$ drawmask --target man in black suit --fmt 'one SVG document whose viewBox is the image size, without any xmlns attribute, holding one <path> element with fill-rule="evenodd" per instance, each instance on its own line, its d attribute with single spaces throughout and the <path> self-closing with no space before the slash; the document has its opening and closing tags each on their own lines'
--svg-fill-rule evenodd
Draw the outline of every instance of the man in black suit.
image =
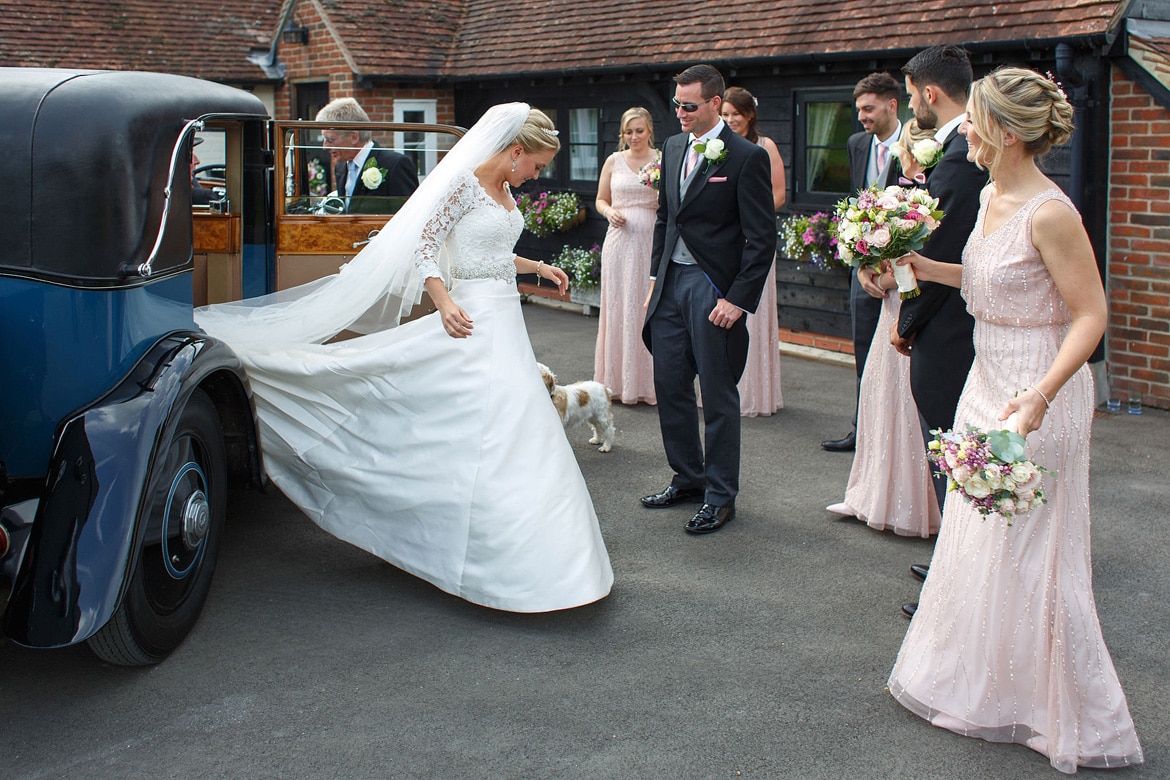
<svg viewBox="0 0 1170 780">
<path fill-rule="evenodd" d="M 875 72 L 860 80 L 852 91 L 858 119 L 865 129 L 850 136 L 847 143 L 849 157 L 851 194 L 874 184 L 887 186 L 890 172 L 896 168 L 897 158 L 892 149 L 900 137 L 902 128 L 898 115 L 898 102 L 902 94 L 902 85 L 887 72 Z M 864 367 L 882 307 L 881 297 L 875 297 L 866 290 L 854 273 L 850 286 L 850 310 L 858 390 Z M 851 451 L 855 449 L 857 408 L 855 395 L 855 408 L 852 420 L 853 428 L 844 438 L 822 442 L 822 448 L 831 451 Z"/>
<path fill-rule="evenodd" d="M 418 186 L 417 170 L 410 158 L 396 152 L 378 147 L 372 139 L 372 131 L 352 129 L 344 130 L 328 129 L 322 132 L 323 146 L 329 151 L 333 165 L 337 196 L 346 200 L 346 213 L 389 214 L 396 212 L 406 197 L 412 194 Z M 339 98 L 329 103 L 318 112 L 315 120 L 342 123 L 370 122 L 368 115 L 353 98 Z"/>
<path fill-rule="evenodd" d="M 663 150 L 662 177 L 650 268 L 652 283 L 642 336 L 654 359 L 655 387 L 665 454 L 675 476 L 663 491 L 640 499 L 647 508 L 662 508 L 689 501 L 703 504 L 684 529 L 691 534 L 715 532 L 734 517 L 739 484 L 740 438 L 739 381 L 746 362 L 748 339 L 745 317 L 757 308 L 777 247 L 770 176 L 770 161 L 765 150 L 736 134 L 719 118 L 724 79 L 712 65 L 695 65 L 677 75 L 674 104 L 683 132 L 668 139 Z M 700 438 L 694 381 L 697 374 L 703 399 L 704 439 Z"/>
<path fill-rule="evenodd" d="M 935 138 L 945 146 L 942 159 L 926 172 L 925 186 L 938 201 L 945 217 L 919 253 L 942 262 L 962 263 L 962 253 L 975 224 L 979 207 L 979 194 L 988 181 L 987 174 L 967 159 L 968 145 L 957 129 L 964 119 L 973 72 L 967 53 L 957 46 L 935 46 L 916 55 L 902 68 L 911 107 L 921 129 L 935 129 Z M 904 300 L 890 340 L 894 347 L 910 358 L 911 388 L 920 416 L 924 440 L 930 442 L 932 429 L 953 427 L 957 403 L 974 357 L 973 336 L 974 319 L 968 313 L 958 288 L 921 281 L 919 296 Z M 934 483 L 940 508 L 944 502 L 946 478 L 936 475 Z M 903 605 L 903 612 L 912 616 L 917 605 Z M 916 576 L 923 577 L 926 567 L 914 566 Z"/>
</svg>

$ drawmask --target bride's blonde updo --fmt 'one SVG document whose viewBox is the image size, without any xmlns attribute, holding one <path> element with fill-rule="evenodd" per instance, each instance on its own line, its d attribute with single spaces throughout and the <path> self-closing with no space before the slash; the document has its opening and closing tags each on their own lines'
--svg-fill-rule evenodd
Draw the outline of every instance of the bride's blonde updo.
<svg viewBox="0 0 1170 780">
<path fill-rule="evenodd" d="M 1043 156 L 1054 146 L 1066 143 L 1074 129 L 1074 110 L 1061 88 L 1051 79 L 1034 71 L 1016 67 L 1002 67 L 973 83 L 971 90 L 971 121 L 985 146 L 976 162 L 987 169 L 996 162 L 1005 145 L 1005 134 L 1011 134 L 1024 144 L 1024 148 L 1031 156 Z"/>
<path fill-rule="evenodd" d="M 514 139 L 508 146 L 519 144 L 524 150 L 530 154 L 548 150 L 557 151 L 561 148 L 555 125 L 549 117 L 537 108 L 531 108 L 527 118 Z"/>
</svg>

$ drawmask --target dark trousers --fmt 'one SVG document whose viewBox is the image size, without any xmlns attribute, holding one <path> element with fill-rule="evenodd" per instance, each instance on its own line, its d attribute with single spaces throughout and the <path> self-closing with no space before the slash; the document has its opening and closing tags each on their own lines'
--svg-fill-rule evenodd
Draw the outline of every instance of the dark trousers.
<svg viewBox="0 0 1170 780">
<path fill-rule="evenodd" d="M 737 383 L 743 371 L 742 359 L 736 357 L 743 351 L 730 342 L 746 338 L 746 313 L 731 330 L 717 327 L 707 319 L 720 295 L 698 266 L 671 264 L 660 299 L 649 324 L 652 344 L 655 386 L 663 442 L 667 460 L 675 475 L 671 483 L 680 488 L 706 487 L 705 501 L 715 505 L 731 504 L 738 492 L 740 461 L 740 403 Z M 700 438 L 694 382 L 697 373 L 703 400 L 704 438 Z"/>
</svg>

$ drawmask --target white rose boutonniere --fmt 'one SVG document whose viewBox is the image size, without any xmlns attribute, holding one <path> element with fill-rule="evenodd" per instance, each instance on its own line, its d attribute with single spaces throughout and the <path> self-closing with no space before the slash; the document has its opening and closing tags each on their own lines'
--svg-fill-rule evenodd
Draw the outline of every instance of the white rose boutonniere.
<svg viewBox="0 0 1170 780">
<path fill-rule="evenodd" d="M 693 146 L 694 150 L 705 160 L 704 174 L 709 169 L 712 164 L 718 164 L 723 162 L 727 157 L 728 152 L 723 141 L 717 138 L 713 138 L 705 142 L 703 141 L 696 142 Z"/>
<path fill-rule="evenodd" d="M 920 165 L 925 169 L 929 169 L 938 163 L 941 159 L 943 155 L 943 144 L 932 138 L 925 138 L 914 143 L 911 148 L 911 154 Z"/>
<path fill-rule="evenodd" d="M 378 167 L 377 160 L 371 156 L 367 160 L 361 173 L 360 178 L 363 184 L 367 189 L 374 190 L 381 186 L 387 173 L 387 169 Z"/>
</svg>

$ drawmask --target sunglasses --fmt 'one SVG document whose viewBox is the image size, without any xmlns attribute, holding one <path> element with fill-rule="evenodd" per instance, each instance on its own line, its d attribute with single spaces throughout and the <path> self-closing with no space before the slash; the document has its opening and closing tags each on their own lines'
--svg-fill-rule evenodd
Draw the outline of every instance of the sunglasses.
<svg viewBox="0 0 1170 780">
<path fill-rule="evenodd" d="M 714 98 L 712 97 L 706 99 L 700 103 L 681 103 L 675 98 L 671 98 L 671 103 L 676 109 L 680 109 L 687 113 L 692 113 L 698 110 L 699 106 L 709 102 Z"/>
</svg>

